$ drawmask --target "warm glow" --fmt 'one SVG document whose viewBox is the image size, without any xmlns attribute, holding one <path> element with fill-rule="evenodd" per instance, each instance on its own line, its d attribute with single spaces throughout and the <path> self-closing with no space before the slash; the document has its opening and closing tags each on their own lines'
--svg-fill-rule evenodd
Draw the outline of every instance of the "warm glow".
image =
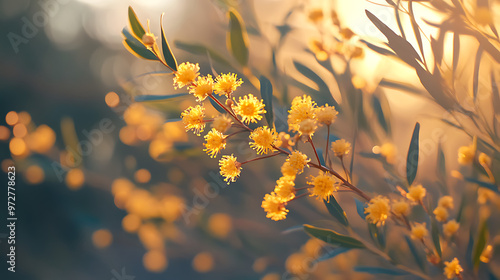
<svg viewBox="0 0 500 280">
<path fill-rule="evenodd" d="M 85 176 L 82 170 L 77 168 L 73 169 L 71 169 L 66 175 L 65 181 L 67 186 L 71 189 L 74 190 L 81 188 L 85 180 Z"/>
<path fill-rule="evenodd" d="M 113 237 L 109 230 L 105 229 L 99 229 L 92 234 L 92 241 L 94 245 L 98 248 L 103 248 L 108 247 L 111 243 L 113 239 Z"/>
<path fill-rule="evenodd" d="M 160 272 L 164 271 L 167 267 L 168 266 L 168 262 L 164 252 L 156 250 L 154 250 L 147 252 L 143 257 L 143 261 L 144 267 L 148 270 L 152 272 Z"/>
<path fill-rule="evenodd" d="M 26 136 L 27 134 L 27 129 L 25 125 L 21 123 L 17 123 L 13 128 L 13 134 L 15 137 L 22 138 Z"/>
<path fill-rule="evenodd" d="M 18 114 L 14 111 L 11 111 L 6 115 L 5 119 L 7 123 L 8 124 L 12 126 L 16 124 L 19 120 L 19 118 Z"/>
<path fill-rule="evenodd" d="M 1 141 L 5 141 L 9 139 L 10 135 L 10 130 L 5 126 L 0 126 L 0 139 Z"/>
<path fill-rule="evenodd" d="M 139 183 L 147 183 L 150 181 L 151 177 L 151 173 L 146 169 L 140 169 L 136 171 L 134 175 L 135 180 Z"/>
<path fill-rule="evenodd" d="M 24 174 L 26 181 L 31 184 L 38 184 L 42 182 L 44 180 L 45 176 L 43 169 L 40 166 L 36 165 L 30 165 L 26 170 Z"/>
<path fill-rule="evenodd" d="M 10 150 L 13 155 L 20 156 L 24 155 L 27 151 L 27 149 L 26 144 L 24 140 L 19 138 L 13 138 L 10 142 L 9 146 Z"/>
<path fill-rule="evenodd" d="M 119 104 L 120 100 L 119 96 L 114 92 L 109 92 L 105 97 L 105 101 L 108 106 L 114 108 L 112 107 L 116 107 Z"/>
<path fill-rule="evenodd" d="M 204 273 L 208 272 L 212 270 L 214 266 L 214 259 L 211 253 L 207 252 L 203 252 L 198 254 L 197 254 L 193 260 L 192 264 L 194 269 L 199 272 Z"/>
</svg>

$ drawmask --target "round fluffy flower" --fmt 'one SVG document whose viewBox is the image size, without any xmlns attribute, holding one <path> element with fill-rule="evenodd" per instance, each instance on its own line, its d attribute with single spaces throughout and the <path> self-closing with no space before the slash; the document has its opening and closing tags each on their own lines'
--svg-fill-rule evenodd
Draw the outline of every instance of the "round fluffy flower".
<svg viewBox="0 0 500 280">
<path fill-rule="evenodd" d="M 263 201 L 261 205 L 262 208 L 267 212 L 266 217 L 276 221 L 285 219 L 287 214 L 289 210 L 285 208 L 284 204 L 286 203 L 284 202 L 283 202 L 279 196 L 277 196 L 274 192 L 270 194 L 266 194 Z"/>
<path fill-rule="evenodd" d="M 459 227 L 459 223 L 455 220 L 451 220 L 444 224 L 443 225 L 443 234 L 448 237 L 450 237 L 452 236 L 458 231 Z"/>
<path fill-rule="evenodd" d="M 444 196 L 440 198 L 438 202 L 438 206 L 445 207 L 443 208 L 449 209 L 453 209 L 454 207 L 454 202 L 452 197 L 448 195 L 449 196 Z"/>
<path fill-rule="evenodd" d="M 188 63 L 190 62 L 184 62 L 178 66 L 178 70 L 175 72 L 175 76 L 173 80 L 175 89 L 190 85 L 199 75 L 199 71 L 200 69 L 198 64 Z"/>
<path fill-rule="evenodd" d="M 399 199 L 401 200 L 393 201 L 391 207 L 393 212 L 397 215 L 403 216 L 407 216 L 410 212 L 411 208 L 410 209 L 410 204 L 405 200 L 403 199 Z"/>
<path fill-rule="evenodd" d="M 415 223 L 411 228 L 411 238 L 417 240 L 422 240 L 428 235 L 428 231 L 426 227 L 426 223 Z"/>
<path fill-rule="evenodd" d="M 216 79 L 215 90 L 216 93 L 220 95 L 225 95 L 229 98 L 232 92 L 233 92 L 244 82 L 240 79 L 238 79 L 236 74 L 232 73 L 227 73 L 229 74 L 223 74 L 219 75 Z"/>
<path fill-rule="evenodd" d="M 230 128 L 232 124 L 232 121 L 226 114 L 215 117 L 211 125 L 211 127 L 222 133 L 224 133 Z"/>
<path fill-rule="evenodd" d="M 463 270 L 463 268 L 461 267 L 457 258 L 454 258 L 452 261 L 448 262 L 449 261 L 444 262 L 445 267 L 444 270 L 444 274 L 447 278 L 448 279 L 452 279 L 460 275 Z"/>
<path fill-rule="evenodd" d="M 147 32 L 142 36 L 141 42 L 148 48 L 152 48 L 153 44 L 154 45 L 157 38 L 153 33 Z"/>
<path fill-rule="evenodd" d="M 223 149 L 225 149 L 226 145 L 225 136 L 220 132 L 213 128 L 212 129 L 212 130 L 206 134 L 204 138 L 206 142 L 202 144 L 205 146 L 204 152 L 205 150 L 211 157 L 212 158 L 216 157 L 219 151 Z"/>
<path fill-rule="evenodd" d="M 299 130 L 299 125 L 303 120 L 310 119 L 315 119 L 316 115 L 316 103 L 312 100 L 310 96 L 304 95 L 302 97 L 298 96 L 293 99 L 291 109 L 289 110 L 288 121 L 289 129 L 295 132 Z"/>
<path fill-rule="evenodd" d="M 239 177 L 239 176 L 241 172 L 241 163 L 238 162 L 236 157 L 227 155 L 225 155 L 220 159 L 219 163 L 220 169 L 220 174 L 225 177 L 225 181 L 229 184 L 231 182 L 235 182 L 237 177 Z"/>
<path fill-rule="evenodd" d="M 205 127 L 205 123 L 204 119 L 205 115 L 205 108 L 200 105 L 196 105 L 198 106 L 188 108 L 184 111 L 181 114 L 186 131 L 193 130 L 194 133 L 199 136 L 202 131 L 203 131 Z"/>
<path fill-rule="evenodd" d="M 348 154 L 351 148 L 351 144 L 344 139 L 341 139 L 337 140 L 331 144 L 332 146 L 331 148 L 335 155 L 335 156 L 339 157 L 343 157 L 343 156 Z"/>
<path fill-rule="evenodd" d="M 301 135 L 312 136 L 316 130 L 318 126 L 317 127 L 317 122 L 313 119 L 307 119 L 300 122 L 299 127 L 299 132 Z"/>
<path fill-rule="evenodd" d="M 366 215 L 366 220 L 371 222 L 371 223 L 379 225 L 383 225 L 387 219 L 390 213 L 390 209 L 389 200 L 387 197 L 380 195 L 371 199 L 368 204 L 364 211 Z"/>
<path fill-rule="evenodd" d="M 410 186 L 407 195 L 406 193 L 407 198 L 415 202 L 416 202 L 420 203 L 425 196 L 426 194 L 426 189 L 421 186 L 423 185 L 417 185 L 415 186 Z"/>
<path fill-rule="evenodd" d="M 287 160 L 282 166 L 281 168 L 281 172 L 283 176 L 293 178 L 293 179 L 296 177 L 297 171 Z"/>
<path fill-rule="evenodd" d="M 275 194 L 284 202 L 285 202 L 289 201 L 295 197 L 296 192 L 294 187 L 295 185 L 293 178 L 284 176 L 286 177 L 282 177 L 276 181 L 276 185 L 274 191 Z"/>
<path fill-rule="evenodd" d="M 334 177 L 328 173 L 320 171 L 317 176 L 311 176 L 311 180 L 306 183 L 313 186 L 313 188 L 309 189 L 311 196 L 316 196 L 321 199 L 324 199 L 328 201 L 330 197 L 334 192 L 338 190 L 338 185 Z"/>
<path fill-rule="evenodd" d="M 329 106 L 328 104 L 324 104 L 326 105 L 317 108 L 316 113 L 316 120 L 321 124 L 326 125 L 330 125 L 335 122 L 336 119 L 338 114 L 334 106 Z"/>
<path fill-rule="evenodd" d="M 441 222 L 445 222 L 448 218 L 449 215 L 447 210 L 445 207 L 439 206 L 438 207 L 437 206 L 433 212 L 433 213 L 435 216 L 437 221 Z"/>
<path fill-rule="evenodd" d="M 242 117 L 242 121 L 246 123 L 255 122 L 262 119 L 262 114 L 266 113 L 265 106 L 262 100 L 260 100 L 256 97 L 251 94 L 248 94 L 238 100 L 237 105 L 233 108 L 236 114 L 240 115 Z"/>
<path fill-rule="evenodd" d="M 290 164 L 291 168 L 295 171 L 296 174 L 299 174 L 303 172 L 304 167 L 308 166 L 308 161 L 309 163 L 310 159 L 308 159 L 306 155 L 298 151 L 294 151 L 287 157 L 286 162 Z"/>
<path fill-rule="evenodd" d="M 213 91 L 213 82 L 214 82 L 211 75 L 207 75 L 206 77 L 200 76 L 198 76 L 198 79 L 192 84 L 194 85 L 189 86 L 189 93 L 193 94 L 197 99 L 200 102 L 206 99 Z"/>
<path fill-rule="evenodd" d="M 458 153 L 458 160 L 459 164 L 463 165 L 467 165 L 472 163 L 474 159 L 475 155 L 475 150 L 474 145 L 470 145 L 468 146 L 463 146 L 459 148 Z"/>
<path fill-rule="evenodd" d="M 266 154 L 273 149 L 272 145 L 277 141 L 277 134 L 275 130 L 272 130 L 266 126 L 256 128 L 250 135 L 249 138 L 254 141 L 249 144 L 252 148 L 256 150 L 258 154 Z"/>
</svg>

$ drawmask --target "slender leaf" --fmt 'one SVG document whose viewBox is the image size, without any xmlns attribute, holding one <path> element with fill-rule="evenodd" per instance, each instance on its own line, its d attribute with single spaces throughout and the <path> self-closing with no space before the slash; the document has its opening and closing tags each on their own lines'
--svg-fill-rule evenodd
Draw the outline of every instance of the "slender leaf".
<svg viewBox="0 0 500 280">
<path fill-rule="evenodd" d="M 129 6 L 128 11 L 129 22 L 132 30 L 135 35 L 138 39 L 142 39 L 142 38 L 145 34 L 146 33 L 144 28 L 138 19 L 136 14 L 131 6 Z"/>
<path fill-rule="evenodd" d="M 421 89 L 413 87 L 412 85 L 404 83 L 398 82 L 400 81 L 395 81 L 384 79 L 382 79 L 379 84 L 379 86 L 403 91 L 407 93 L 410 93 L 420 95 L 424 93 Z"/>
<path fill-rule="evenodd" d="M 469 239 L 466 251 L 465 260 L 466 258 L 466 263 L 469 268 L 472 268 L 473 266 L 472 256 L 474 245 L 474 236 L 471 227 L 470 232 Z"/>
<path fill-rule="evenodd" d="M 165 95 L 145 95 L 137 96 L 133 99 L 137 102 L 154 101 L 163 101 L 188 95 L 188 93 L 177 93 L 179 94 Z"/>
<path fill-rule="evenodd" d="M 332 230 L 320 228 L 305 224 L 304 229 L 308 234 L 321 240 L 325 242 L 333 245 L 338 246 L 349 248 L 365 248 L 364 244 L 358 240 L 349 236 L 343 235 L 336 232 Z"/>
<path fill-rule="evenodd" d="M 354 271 L 362 273 L 377 274 L 384 274 L 397 276 L 404 275 L 408 275 L 408 272 L 402 270 L 396 269 L 391 269 L 379 267 L 360 266 L 356 266 L 355 268 L 354 266 Z"/>
<path fill-rule="evenodd" d="M 211 98 L 208 98 L 212 106 L 219 112 L 223 114 L 227 113 L 226 112 L 223 107 L 222 107 L 216 102 Z M 212 94 L 213 98 L 217 99 L 217 98 L 214 94 L 213 96 Z"/>
<path fill-rule="evenodd" d="M 259 80 L 260 82 L 260 88 L 261 96 L 265 105 L 266 112 L 265 115 L 267 121 L 270 128 L 276 127 L 275 126 L 274 122 L 273 107 L 273 88 L 271 83 L 266 77 L 262 76 L 261 76 Z"/>
<path fill-rule="evenodd" d="M 476 54 L 474 67 L 473 82 L 473 98 L 474 102 L 476 102 L 479 85 L 479 74 L 480 66 L 483 50 L 481 46 L 479 46 L 479 47 Z"/>
<path fill-rule="evenodd" d="M 124 35 L 125 39 L 123 42 L 124 46 L 126 47 L 129 52 L 140 58 L 143 58 L 151 60 L 158 60 L 157 56 L 150 50 L 145 47 L 140 41 L 131 34 L 129 32 L 125 27 L 122 31 L 123 36 Z"/>
<path fill-rule="evenodd" d="M 239 63 L 243 66 L 247 66 L 248 62 L 249 55 L 248 44 L 248 37 L 247 32 L 245 28 L 244 23 L 241 17 L 237 11 L 233 9 L 229 9 L 229 31 L 227 35 L 227 48 L 231 51 L 233 55 Z"/>
<path fill-rule="evenodd" d="M 372 101 L 372 105 L 380 125 L 381 125 L 385 132 L 388 133 L 389 133 L 390 130 L 389 127 L 388 119 L 385 114 L 381 104 L 380 101 L 376 95 L 373 95 Z"/>
<path fill-rule="evenodd" d="M 359 216 L 364 220 L 366 219 L 366 216 L 364 212 L 366 205 L 366 204 L 355 198 L 354 198 L 356 206 L 356 209 Z"/>
<path fill-rule="evenodd" d="M 460 34 L 455 32 L 454 34 L 453 32 L 453 77 L 455 77 L 457 66 L 458 66 L 460 49 Z"/>
<path fill-rule="evenodd" d="M 321 256 L 317 259 L 316 258 L 315 262 L 319 262 L 327 260 L 332 258 L 336 256 L 351 250 L 351 248 L 348 248 L 340 247 L 335 249 L 334 249 Z"/>
<path fill-rule="evenodd" d="M 469 182 L 474 183 L 482 187 L 484 187 L 492 190 L 498 193 L 499 191 L 498 187 L 495 185 L 491 183 L 478 180 L 473 178 L 467 177 L 464 179 Z"/>
<path fill-rule="evenodd" d="M 348 220 L 346 214 L 333 195 L 329 196 L 329 201 L 325 200 L 324 201 L 325 204 L 330 214 L 335 218 L 342 224 L 345 226 L 349 226 Z"/>
<path fill-rule="evenodd" d="M 176 122 L 182 121 L 182 119 L 180 118 L 177 118 L 173 119 L 169 119 L 165 121 L 165 123 Z"/>
<path fill-rule="evenodd" d="M 477 269 L 480 263 L 480 257 L 487 243 L 489 234 L 488 231 L 488 227 L 486 219 L 482 224 L 480 228 L 474 250 L 472 261 L 472 263 L 475 269 Z"/>
<path fill-rule="evenodd" d="M 320 163 L 322 166 L 326 166 L 324 159 L 323 149 L 321 148 L 316 148 L 316 150 L 318 154 Z"/>
<path fill-rule="evenodd" d="M 370 223 L 368 223 L 368 228 L 370 235 L 371 239 L 381 248 L 384 248 L 385 246 L 385 238 L 384 234 L 380 232 L 379 228 L 376 224 Z"/>
<path fill-rule="evenodd" d="M 439 226 L 436 220 L 432 218 L 431 225 L 431 232 L 432 238 L 436 251 L 440 258 L 441 256 L 442 258 L 442 253 L 440 241 L 439 232 Z"/>
<path fill-rule="evenodd" d="M 423 258 L 413 243 L 411 239 L 407 236 L 405 236 L 405 239 L 407 243 L 411 253 L 420 269 L 425 272 L 425 264 Z"/>
<path fill-rule="evenodd" d="M 298 231 L 302 231 L 303 229 L 303 225 L 295 225 L 297 226 L 293 226 L 284 230 L 283 232 L 282 230 L 282 234 L 286 234 Z"/>
<path fill-rule="evenodd" d="M 437 165 L 438 168 L 437 169 L 438 176 L 443 180 L 447 179 L 446 178 L 446 165 L 445 156 L 442 147 L 441 143 L 439 143 L 438 146 Z"/>
<path fill-rule="evenodd" d="M 163 26 L 163 18 L 164 14 L 162 14 L 160 21 L 162 41 L 162 49 L 164 58 L 166 63 L 173 71 L 177 71 L 177 62 L 173 54 L 166 38 Z"/>
<path fill-rule="evenodd" d="M 323 80 L 321 77 L 312 70 L 300 62 L 294 61 L 293 63 L 296 69 L 303 75 L 307 78 L 315 83 L 317 87 L 311 94 L 315 95 L 315 99 L 318 105 L 322 105 L 329 104 L 335 106 L 340 111 L 340 107 L 331 94 L 327 84 Z"/>
<path fill-rule="evenodd" d="M 418 24 L 417 24 L 413 10 L 413 0 L 409 0 L 408 6 L 409 8 L 409 12 L 411 23 L 417 42 L 420 52 L 425 63 L 424 49 L 423 48 L 422 40 Z"/>
<path fill-rule="evenodd" d="M 390 50 L 373 44 L 363 39 L 359 40 L 372 50 L 382 55 L 386 56 L 390 56 L 397 57 L 397 56 L 394 52 Z"/>
<path fill-rule="evenodd" d="M 466 204 L 467 198 L 466 194 L 464 193 L 463 192 L 459 208 L 457 215 L 456 221 L 459 223 L 461 222 L 464 212 Z"/>
<path fill-rule="evenodd" d="M 413 185 L 412 184 L 416 176 L 418 168 L 419 150 L 419 134 L 420 124 L 417 122 L 414 129 L 409 148 L 407 157 L 406 168 L 406 175 L 407 181 L 409 185 Z"/>
</svg>

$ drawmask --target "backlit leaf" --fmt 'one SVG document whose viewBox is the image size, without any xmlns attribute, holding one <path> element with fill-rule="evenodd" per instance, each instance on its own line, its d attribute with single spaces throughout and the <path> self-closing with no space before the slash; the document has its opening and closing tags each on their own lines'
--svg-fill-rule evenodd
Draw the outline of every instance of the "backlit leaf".
<svg viewBox="0 0 500 280">
<path fill-rule="evenodd" d="M 229 18 L 229 30 L 227 36 L 227 48 L 231 51 L 233 55 L 239 63 L 243 66 L 247 66 L 248 62 L 249 55 L 248 44 L 248 37 L 243 20 L 237 11 L 233 9 L 230 9 L 228 14 Z"/>
<path fill-rule="evenodd" d="M 407 181 L 409 185 L 413 185 L 412 184 L 416 176 L 418 168 L 419 152 L 419 134 L 420 124 L 417 122 L 414 129 L 409 148 L 407 156 L 406 169 L 406 175 Z"/>
<path fill-rule="evenodd" d="M 347 248 L 365 248 L 364 244 L 358 240 L 349 236 L 343 235 L 329 229 L 324 229 L 305 224 L 303 229 L 310 235 L 330 244 Z"/>
<path fill-rule="evenodd" d="M 329 201 L 325 200 L 324 201 L 325 204 L 330 214 L 335 218 L 342 224 L 345 226 L 349 226 L 348 220 L 346 214 L 333 195 L 329 196 Z"/>
<path fill-rule="evenodd" d="M 164 58 L 166 63 L 173 71 L 177 71 L 177 62 L 173 54 L 166 38 L 165 33 L 163 27 L 163 13 L 160 20 L 160 21 L 162 41 L 162 49 Z"/>
</svg>

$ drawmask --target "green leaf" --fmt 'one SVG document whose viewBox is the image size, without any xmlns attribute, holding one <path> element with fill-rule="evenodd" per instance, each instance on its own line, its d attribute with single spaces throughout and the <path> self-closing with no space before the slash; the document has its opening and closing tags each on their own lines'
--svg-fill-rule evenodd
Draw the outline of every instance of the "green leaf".
<svg viewBox="0 0 500 280">
<path fill-rule="evenodd" d="M 484 187 L 494 191 L 498 193 L 499 193 L 499 188 L 495 185 L 491 183 L 478 180 L 473 178 L 467 177 L 466 176 L 465 181 L 466 181 L 477 184 L 478 185 L 482 187 Z"/>
<path fill-rule="evenodd" d="M 406 175 L 407 181 L 409 185 L 413 185 L 412 184 L 416 176 L 418 167 L 419 151 L 419 134 L 420 124 L 417 122 L 414 129 L 409 148 L 407 157 L 406 168 Z"/>
<path fill-rule="evenodd" d="M 261 96 L 265 105 L 266 112 L 265 115 L 268 124 L 271 129 L 275 127 L 274 123 L 273 108 L 273 88 L 271 83 L 266 77 L 262 76 L 261 76 L 259 80 L 260 82 L 260 88 Z"/>
<path fill-rule="evenodd" d="M 446 165 L 445 156 L 442 147 L 441 143 L 438 144 L 438 148 L 437 163 L 438 167 L 437 172 L 438 170 L 438 176 L 443 180 L 447 179 L 446 178 Z"/>
<path fill-rule="evenodd" d="M 223 114 L 227 113 L 224 109 L 223 107 L 222 107 L 216 102 L 211 98 L 208 98 L 212 106 L 219 112 Z M 212 94 L 213 98 L 217 99 L 218 98 L 213 95 Z"/>
<path fill-rule="evenodd" d="M 380 47 L 373 44 L 363 39 L 359 40 L 372 50 L 382 55 L 386 56 L 390 56 L 397 57 L 397 55 L 393 52 L 392 51 L 385 48 Z"/>
<path fill-rule="evenodd" d="M 239 63 L 243 66 L 247 66 L 248 62 L 249 55 L 248 44 L 248 37 L 247 32 L 245 28 L 244 23 L 241 17 L 237 11 L 233 9 L 230 9 L 228 15 L 229 13 L 229 31 L 227 35 L 227 48 L 231 51 L 233 55 Z"/>
<path fill-rule="evenodd" d="M 135 35 L 138 39 L 142 39 L 142 38 L 145 34 L 146 33 L 144 28 L 139 21 L 136 14 L 135 13 L 131 6 L 129 6 L 128 11 L 129 22 L 132 30 Z"/>
<path fill-rule="evenodd" d="M 335 218 L 342 224 L 345 226 L 349 226 L 348 220 L 346 214 L 333 195 L 329 196 L 329 201 L 325 200 L 324 201 L 325 204 L 330 214 Z"/>
<path fill-rule="evenodd" d="M 366 205 L 366 204 L 355 198 L 354 198 L 356 206 L 356 209 L 359 216 L 364 220 L 366 219 L 366 216 L 364 212 Z"/>
<path fill-rule="evenodd" d="M 370 222 L 367 223 L 370 236 L 375 243 L 381 248 L 385 248 L 385 239 L 384 234 L 380 232 L 379 228 L 377 225 Z"/>
<path fill-rule="evenodd" d="M 315 100 L 319 106 L 325 105 L 327 103 L 336 107 L 336 108 L 339 113 L 341 109 L 340 107 L 331 94 L 329 89 L 327 85 L 320 76 L 319 76 L 312 70 L 300 62 L 294 61 L 293 63 L 296 69 L 303 75 L 310 80 L 316 84 L 317 89 L 310 89 L 313 90 L 310 94 L 313 95 Z"/>
<path fill-rule="evenodd" d="M 162 49 L 164 58 L 166 63 L 173 71 L 177 71 L 177 62 L 173 54 L 166 38 L 163 26 L 163 15 L 165 14 L 162 14 L 160 21 L 162 40 Z"/>
<path fill-rule="evenodd" d="M 348 236 L 340 234 L 332 230 L 319 228 L 305 224 L 304 229 L 308 234 L 321 240 L 325 242 L 333 245 L 338 246 L 349 248 L 365 248 L 364 244 L 358 240 Z"/>
<path fill-rule="evenodd" d="M 480 257 L 485 247 L 488 240 L 488 234 L 489 236 L 487 221 L 485 221 L 487 220 L 483 221 L 478 234 L 477 240 L 475 244 L 473 256 L 472 261 L 472 263 L 475 269 L 477 269 L 480 263 Z"/>
<path fill-rule="evenodd" d="M 317 259 L 316 258 L 315 262 L 319 262 L 330 259 L 336 256 L 346 252 L 350 250 L 352 248 L 348 248 L 340 247 L 335 249 L 334 249 L 321 256 Z"/>
<path fill-rule="evenodd" d="M 425 272 L 425 264 L 421 255 L 411 240 L 408 236 L 405 236 L 405 239 L 407 243 L 411 253 L 420 269 Z"/>
<path fill-rule="evenodd" d="M 456 220 L 459 224 L 462 219 L 464 212 L 466 204 L 466 198 L 467 198 L 465 193 L 463 193 L 459 208 L 457 215 L 457 216 Z"/>
<path fill-rule="evenodd" d="M 476 54 L 474 67 L 473 82 L 473 99 L 475 103 L 477 99 L 477 95 L 479 87 L 479 74 L 480 66 L 483 50 L 481 46 L 479 46 L 479 47 Z"/>
<path fill-rule="evenodd" d="M 436 220 L 434 219 L 432 219 L 431 224 L 431 233 L 433 242 L 435 246 L 435 248 L 439 257 L 442 257 L 442 253 L 440 241 L 439 232 L 439 226 Z"/>
<path fill-rule="evenodd" d="M 177 93 L 179 94 L 165 95 L 145 95 L 137 96 L 133 99 L 137 102 L 156 101 L 163 101 L 179 97 L 186 96 L 189 94 L 187 93 Z"/>
<path fill-rule="evenodd" d="M 424 59 L 425 62 L 424 52 L 421 35 L 420 32 L 419 27 L 416 21 L 413 10 L 413 0 L 409 0 L 409 3 L 408 3 L 410 18 L 412 27 L 417 41 L 420 52 L 422 54 L 422 58 Z"/>
<path fill-rule="evenodd" d="M 363 273 L 376 274 L 384 274 L 397 276 L 402 275 L 408 275 L 408 272 L 402 270 L 396 269 L 391 269 L 378 267 L 360 266 L 356 266 L 355 268 L 354 266 L 354 271 Z"/>
<path fill-rule="evenodd" d="M 136 56 L 140 58 L 143 58 L 151 60 L 158 60 L 157 56 L 150 50 L 148 49 L 135 37 L 125 28 L 122 31 L 123 36 L 124 34 L 125 39 L 123 43 L 127 50 Z"/>
<path fill-rule="evenodd" d="M 385 110 L 384 110 L 381 103 L 379 99 L 376 95 L 373 95 L 372 102 L 373 108 L 380 124 L 386 133 L 390 133 L 390 112 L 385 112 L 389 109 L 387 105 Z"/>
</svg>

